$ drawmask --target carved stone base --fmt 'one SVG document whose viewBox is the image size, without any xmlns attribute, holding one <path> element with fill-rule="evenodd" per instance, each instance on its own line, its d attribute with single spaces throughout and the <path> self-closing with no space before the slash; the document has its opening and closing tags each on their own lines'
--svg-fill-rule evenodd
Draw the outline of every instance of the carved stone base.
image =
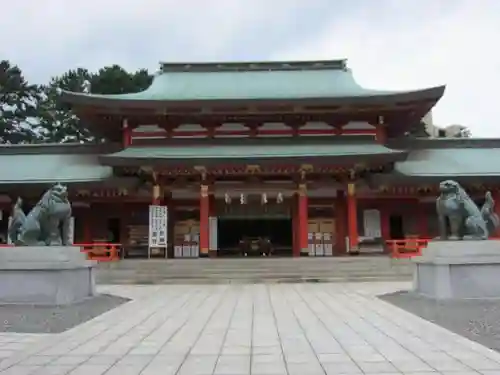
<svg viewBox="0 0 500 375">
<path fill-rule="evenodd" d="M 436 299 L 458 299 L 481 298 L 500 298 L 500 284 L 497 277 L 500 273 L 500 241 L 479 241 L 430 241 L 422 256 L 413 258 L 414 267 L 414 274 L 413 287 L 415 292 Z"/>
<path fill-rule="evenodd" d="M 69 246 L 39 247 L 29 246 L 27 247 L 18 247 L 0 248 L 0 304 L 66 305 L 78 302 L 95 295 L 95 287 L 94 262 L 87 260 L 85 254 L 81 253 L 79 247 Z"/>
</svg>

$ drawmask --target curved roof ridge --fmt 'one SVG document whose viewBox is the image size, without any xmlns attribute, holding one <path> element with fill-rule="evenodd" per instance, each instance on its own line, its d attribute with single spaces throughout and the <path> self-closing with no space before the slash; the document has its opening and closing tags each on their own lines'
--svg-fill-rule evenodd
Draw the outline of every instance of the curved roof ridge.
<svg viewBox="0 0 500 375">
<path fill-rule="evenodd" d="M 500 148 L 500 138 L 402 138 L 400 139 L 394 139 L 389 141 L 389 147 L 399 149 L 425 150 L 446 149 L 460 149 L 477 148 L 481 149 L 486 148 Z"/>
<path fill-rule="evenodd" d="M 170 71 L 157 74 L 149 87 L 141 92 L 109 95 L 80 93 L 63 91 L 63 96 L 77 96 L 82 98 L 97 99 L 151 101 L 244 100 L 274 100 L 336 98 L 351 98 L 385 96 L 421 93 L 439 98 L 444 91 L 444 86 L 412 90 L 385 90 L 365 88 L 357 82 L 351 70 L 322 69 L 318 70 L 243 70 L 197 71 Z"/>
<path fill-rule="evenodd" d="M 278 71 L 283 70 L 287 71 L 306 70 L 327 70 L 331 69 L 338 70 L 347 70 L 347 59 L 334 59 L 332 60 L 300 60 L 288 61 L 284 60 L 278 61 L 246 61 L 218 62 L 160 62 L 160 66 L 161 72 L 210 72 L 233 71 Z"/>
</svg>

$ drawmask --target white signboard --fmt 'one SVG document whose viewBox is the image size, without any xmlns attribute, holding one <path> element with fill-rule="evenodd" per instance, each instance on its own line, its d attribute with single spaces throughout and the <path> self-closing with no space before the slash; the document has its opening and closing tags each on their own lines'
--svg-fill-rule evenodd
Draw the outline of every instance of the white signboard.
<svg viewBox="0 0 500 375">
<path fill-rule="evenodd" d="M 216 217 L 209 217 L 209 249 L 213 251 L 217 251 L 218 249 L 218 236 L 217 238 L 218 232 L 218 218 Z"/>
<path fill-rule="evenodd" d="M 381 226 L 380 211 L 375 209 L 370 209 L 368 210 L 364 210 L 364 216 L 363 214 L 364 222 L 364 237 L 371 238 L 381 238 Z"/>
<path fill-rule="evenodd" d="M 150 256 L 151 248 L 167 248 L 167 240 L 168 234 L 167 230 L 168 216 L 168 210 L 167 206 L 149 205 L 149 247 L 148 256 Z"/>
<path fill-rule="evenodd" d="M 8 245 L 12 245 L 12 239 L 11 239 L 9 234 L 7 232 L 7 243 Z M 12 216 L 9 216 L 8 221 L 8 228 L 10 228 L 11 224 L 13 219 Z"/>
<path fill-rule="evenodd" d="M 74 243 L 75 223 L 75 218 L 72 216 L 69 221 L 69 230 L 68 237 L 71 245 L 72 244 Z"/>
<path fill-rule="evenodd" d="M 323 241 L 324 251 L 326 256 L 332 256 L 333 254 L 332 234 L 330 233 L 323 233 Z"/>
<path fill-rule="evenodd" d="M 314 238 L 314 233 L 310 232 L 308 232 L 308 244 L 309 256 L 314 256 L 315 254 L 315 245 L 313 240 Z"/>
</svg>

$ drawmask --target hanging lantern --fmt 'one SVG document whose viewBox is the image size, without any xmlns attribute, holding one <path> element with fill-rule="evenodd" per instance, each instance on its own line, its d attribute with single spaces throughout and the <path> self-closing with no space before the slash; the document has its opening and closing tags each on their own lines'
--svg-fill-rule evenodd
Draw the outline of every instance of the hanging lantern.
<svg viewBox="0 0 500 375">
<path fill-rule="evenodd" d="M 268 202 L 266 193 L 263 193 L 261 197 L 261 204 L 265 205 Z"/>
<path fill-rule="evenodd" d="M 225 202 L 226 204 L 230 204 L 231 202 L 231 196 L 230 198 L 229 194 L 226 193 L 225 196 Z"/>
<path fill-rule="evenodd" d="M 246 204 L 246 198 L 244 194 L 242 193 L 240 196 L 240 204 Z"/>
<path fill-rule="evenodd" d="M 277 198 L 277 203 L 279 204 L 283 203 L 283 197 L 282 193 L 278 193 Z"/>
</svg>

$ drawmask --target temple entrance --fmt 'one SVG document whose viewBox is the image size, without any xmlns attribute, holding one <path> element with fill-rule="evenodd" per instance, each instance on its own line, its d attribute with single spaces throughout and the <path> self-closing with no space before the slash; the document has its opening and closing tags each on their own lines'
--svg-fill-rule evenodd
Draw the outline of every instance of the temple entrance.
<svg viewBox="0 0 500 375">
<path fill-rule="evenodd" d="M 0 244 L 7 244 L 8 240 L 8 229 L 9 219 L 8 215 L 5 214 L 5 211 L 0 210 Z"/>
<path fill-rule="evenodd" d="M 120 243 L 121 238 L 120 233 L 121 232 L 120 227 L 121 227 L 120 220 L 119 218 L 108 218 L 107 223 L 107 236 L 108 234 L 107 240 L 111 243 Z"/>
<path fill-rule="evenodd" d="M 289 218 L 219 218 L 218 223 L 218 256 L 222 257 L 239 256 L 292 256 L 292 220 Z"/>
<path fill-rule="evenodd" d="M 390 238 L 393 239 L 403 239 L 405 238 L 403 222 L 403 217 L 400 215 L 391 215 L 389 218 Z"/>
</svg>

